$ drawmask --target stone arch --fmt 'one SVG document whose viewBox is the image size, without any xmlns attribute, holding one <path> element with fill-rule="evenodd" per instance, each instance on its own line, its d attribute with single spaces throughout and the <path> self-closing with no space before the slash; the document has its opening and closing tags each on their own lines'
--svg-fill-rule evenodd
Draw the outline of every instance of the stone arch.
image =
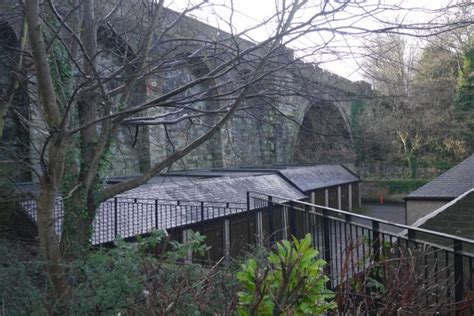
<svg viewBox="0 0 474 316">
<path fill-rule="evenodd" d="M 0 160 L 5 160 L 14 161 L 16 165 L 13 168 L 15 174 L 13 176 L 19 181 L 27 181 L 31 180 L 30 170 L 26 167 L 25 163 L 28 163 L 30 148 L 30 139 L 28 122 L 30 115 L 29 103 L 26 80 L 23 80 L 22 73 L 23 69 L 18 69 L 19 51 L 20 45 L 19 40 L 10 24 L 8 22 L 0 20 L 0 98 L 5 112 L 0 114 L 4 116 L 4 125 L 0 142 Z"/>
<path fill-rule="evenodd" d="M 147 137 L 148 130 L 144 127 L 134 126 L 122 126 L 118 129 L 117 134 L 111 147 L 111 158 L 108 174 L 114 176 L 121 176 L 136 175 L 148 169 L 150 164 L 149 159 L 147 142 L 144 141 Z M 134 48 L 126 41 L 109 25 L 99 25 L 97 32 L 98 51 L 96 55 L 98 65 L 99 75 L 105 78 L 109 76 L 135 58 L 136 54 Z M 130 98 L 131 106 L 142 103 L 146 100 L 145 93 L 145 82 L 138 82 L 135 87 Z M 126 80 L 127 71 L 133 71 L 134 63 L 129 63 L 131 68 L 124 71 L 125 77 L 121 75 L 107 81 L 106 85 L 111 89 L 116 88 Z"/>
<path fill-rule="evenodd" d="M 218 115 L 205 115 L 198 117 L 189 117 L 189 119 L 181 119 L 186 116 L 190 116 L 200 113 L 189 109 L 182 109 L 170 107 L 150 109 L 147 115 L 157 117 L 172 112 L 176 114 L 167 115 L 165 119 L 169 121 L 175 121 L 175 124 L 160 124 L 160 119 L 150 122 L 148 127 L 149 135 L 149 148 L 150 160 L 152 164 L 163 159 L 171 154 L 176 150 L 189 144 L 195 139 L 209 130 L 211 126 L 217 123 Z M 191 55 L 185 51 L 174 56 L 181 62 L 170 69 L 164 69 L 155 74 L 151 75 L 147 83 L 147 97 L 151 99 L 161 94 L 167 93 L 180 86 L 204 75 L 210 71 L 209 65 L 199 57 L 186 57 Z M 207 142 L 194 150 L 191 155 L 186 156 L 176 163 L 176 168 L 206 168 L 221 167 L 223 163 L 222 150 L 222 141 L 219 131 Z M 217 93 L 216 83 L 212 80 L 206 80 L 172 98 L 178 104 L 185 104 L 194 109 L 208 111 L 217 110 L 220 106 L 219 101 L 214 97 Z"/>
<path fill-rule="evenodd" d="M 310 163 L 323 162 L 348 162 L 354 159 L 352 134 L 350 124 L 342 104 L 336 101 L 321 100 L 318 102 L 311 102 L 305 112 L 298 131 L 293 154 L 293 160 L 296 162 Z"/>
<path fill-rule="evenodd" d="M 148 170 L 152 164 L 163 159 L 172 153 L 175 148 L 180 148 L 186 145 L 194 138 L 207 130 L 206 126 L 214 124 L 217 118 L 204 116 L 200 127 L 188 127 L 184 121 L 166 128 L 153 122 L 142 120 L 138 122 L 125 124 L 120 127 L 112 149 L 112 156 L 110 175 L 134 175 Z M 167 48 L 168 42 L 163 45 L 157 45 L 152 53 L 156 59 L 187 60 L 174 69 L 159 69 L 154 73 L 150 74 L 144 81 L 138 83 L 131 99 L 132 104 L 139 104 L 169 91 L 184 83 L 189 82 L 209 72 L 209 67 L 206 62 L 197 57 L 193 57 L 187 52 L 193 50 L 187 45 Z M 112 70 L 126 60 L 135 58 L 134 50 L 117 34 L 111 29 L 106 26 L 100 26 L 98 30 L 98 40 L 101 46 L 101 51 L 97 53 L 99 57 L 103 55 L 103 71 Z M 183 159 L 178 163 L 190 168 L 203 167 L 222 167 L 222 150 L 221 139 L 219 133 L 195 151 Z M 214 81 L 208 81 L 198 85 L 176 98 L 193 98 L 193 94 L 208 99 L 206 102 L 202 101 L 190 104 L 198 109 L 209 110 L 219 109 L 219 102 L 211 97 L 217 90 Z M 139 120 L 141 116 L 160 116 L 166 111 L 161 108 L 152 108 L 134 116 Z M 166 119 L 178 119 L 178 115 L 170 115 Z M 185 111 L 179 115 L 184 115 L 192 111 Z M 173 51 L 172 56 L 167 53 Z"/>
</svg>

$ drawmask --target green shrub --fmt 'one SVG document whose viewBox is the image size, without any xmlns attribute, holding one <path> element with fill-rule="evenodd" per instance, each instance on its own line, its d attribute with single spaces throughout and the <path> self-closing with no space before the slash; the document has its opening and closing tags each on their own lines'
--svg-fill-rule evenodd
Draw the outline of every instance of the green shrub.
<svg viewBox="0 0 474 316">
<path fill-rule="evenodd" d="M 43 271 L 43 267 L 40 261 L 35 259 L 34 248 L 28 248 L 19 243 L 12 243 L 0 238 L 0 313 L 4 312 L 7 315 L 47 315 L 47 311 L 44 304 L 48 290 L 48 285 Z"/>
<path fill-rule="evenodd" d="M 402 193 L 408 193 L 413 191 L 417 189 L 425 184 L 429 182 L 429 180 L 423 179 L 382 179 L 378 180 L 370 180 L 366 182 L 371 183 L 378 185 L 382 187 L 388 187 L 389 193 L 393 194 Z"/>
<path fill-rule="evenodd" d="M 188 252 L 202 254 L 208 249 L 203 243 L 205 238 L 198 233 L 192 234 L 189 242 L 182 244 L 171 240 L 161 231 L 156 231 L 146 238 L 138 238 L 138 242 L 134 244 L 116 240 L 116 247 L 110 249 L 102 248 L 93 250 L 83 259 L 65 263 L 65 267 L 71 286 L 71 296 L 60 304 L 52 300 L 51 289 L 43 268 L 44 261 L 36 254 L 28 255 L 26 250 L 19 245 L 0 240 L 0 310 L 4 310 L 7 315 L 103 315 L 136 314 L 140 315 L 157 314 L 193 315 L 230 314 L 234 311 L 238 284 L 232 274 L 225 270 L 193 264 L 183 264 Z"/>
<path fill-rule="evenodd" d="M 323 268 L 326 263 L 323 259 L 317 259 L 318 252 L 311 245 L 311 235 L 307 234 L 300 242 L 294 237 L 292 243 L 286 240 L 276 244 L 276 250 L 269 255 L 267 260 L 263 262 L 258 262 L 254 259 L 250 259 L 242 266 L 242 270 L 236 275 L 243 288 L 239 295 L 239 301 L 238 314 L 243 315 L 319 315 L 334 308 L 336 304 L 330 300 L 335 296 L 325 286 L 329 279 L 323 273 Z"/>
<path fill-rule="evenodd" d="M 198 233 L 192 234 L 190 241 L 183 244 L 171 240 L 161 231 L 156 231 L 146 238 L 139 238 L 135 244 L 117 240 L 116 247 L 109 249 L 102 248 L 93 250 L 83 259 L 64 263 L 71 286 L 71 295 L 61 304 L 54 301 L 47 277 L 43 269 L 44 264 L 36 246 L 26 247 L 0 240 L 0 309 L 8 315 L 146 315 L 150 314 L 163 315 L 231 315 L 237 312 L 243 315 L 257 314 L 264 315 L 270 312 L 314 315 L 332 309 L 332 293 L 324 288 L 328 279 L 323 273 L 324 261 L 316 258 L 317 252 L 312 248 L 310 234 L 300 241 L 294 239 L 292 243 L 285 241 L 278 243 L 275 252 L 256 247 L 245 264 L 222 267 L 184 264 L 189 251 L 201 255 L 207 250 L 203 236 Z"/>
</svg>

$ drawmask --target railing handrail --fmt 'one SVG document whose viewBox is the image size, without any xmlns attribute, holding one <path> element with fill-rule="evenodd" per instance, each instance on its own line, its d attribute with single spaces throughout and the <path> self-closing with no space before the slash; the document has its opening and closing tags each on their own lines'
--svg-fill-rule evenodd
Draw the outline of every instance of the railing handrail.
<svg viewBox="0 0 474 316">
<path fill-rule="evenodd" d="M 355 213 L 320 205 L 292 199 L 293 198 L 284 197 L 272 194 L 268 194 L 256 191 L 248 191 L 249 194 L 257 194 L 263 196 L 267 198 L 270 196 L 281 200 L 290 201 L 311 207 L 315 207 L 338 213 L 338 214 L 349 215 L 352 217 L 372 221 L 377 221 L 378 223 L 393 226 L 405 230 L 409 230 L 413 231 L 427 234 L 447 239 L 455 240 L 474 245 L 474 240 L 469 238 L 461 237 L 445 233 L 430 230 L 397 223 L 373 217 L 362 215 Z M 275 204 L 284 205 L 276 201 L 272 199 L 272 203 Z"/>
<path fill-rule="evenodd" d="M 246 207 L 246 203 L 244 202 L 235 202 L 229 201 L 231 202 L 216 201 L 196 200 L 192 200 L 170 199 L 166 199 L 144 198 L 139 198 L 129 197 L 117 196 L 104 201 L 104 202 L 115 199 L 116 198 L 120 200 L 121 199 L 137 200 L 137 202 L 142 201 L 140 200 L 149 201 L 161 201 L 177 203 L 183 203 L 181 202 L 188 203 L 204 203 L 211 204 L 236 205 L 240 205 Z"/>
<path fill-rule="evenodd" d="M 239 207 L 246 208 L 246 202 L 231 202 L 217 201 L 195 200 L 191 200 L 169 199 L 142 198 L 141 197 L 137 198 L 131 197 L 116 196 L 102 202 L 100 204 L 113 201 L 116 199 L 120 202 L 120 200 L 136 200 L 136 202 L 129 202 L 132 203 L 140 203 L 140 201 L 146 201 L 173 202 L 169 205 L 175 205 L 185 203 L 192 203 L 197 204 L 204 203 L 206 207 L 208 205 L 214 206 L 215 204 L 226 205 L 221 207 L 232 208 L 237 208 L 231 205 L 238 205 Z M 24 199 L 14 199 L 9 201 L 16 202 L 20 202 L 37 201 L 33 198 L 26 198 Z M 58 201 L 65 200 L 61 196 L 56 197 L 56 202 Z M 6 200 L 2 200 L 2 202 Z"/>
</svg>

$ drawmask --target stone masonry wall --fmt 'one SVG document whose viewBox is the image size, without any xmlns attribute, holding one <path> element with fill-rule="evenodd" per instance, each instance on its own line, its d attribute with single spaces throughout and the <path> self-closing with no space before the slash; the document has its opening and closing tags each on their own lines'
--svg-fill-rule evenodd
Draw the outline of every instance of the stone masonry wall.
<svg viewBox="0 0 474 316">
<path fill-rule="evenodd" d="M 277 70 L 271 71 L 272 75 L 255 85 L 253 92 L 258 93 L 276 85 L 280 92 L 270 100 L 257 97 L 245 100 L 240 111 L 211 139 L 203 145 L 175 164 L 174 168 L 207 168 L 237 165 L 254 165 L 285 164 L 295 162 L 295 150 L 301 127 L 311 108 L 317 108 L 318 104 L 327 104 L 338 110 L 333 112 L 342 118 L 334 121 L 338 130 L 345 131 L 345 135 L 350 135 L 350 128 L 347 121 L 351 100 L 363 96 L 370 88 L 366 84 L 353 82 L 324 70 L 310 63 L 296 62 L 291 49 L 283 48 L 274 57 Z M 138 127 L 128 125 L 121 127 L 111 152 L 110 175 L 133 175 L 144 171 L 152 164 L 168 156 L 175 150 L 187 145 L 195 138 L 205 133 L 218 117 L 203 118 L 201 123 L 188 128 L 184 122 L 165 128 L 161 125 L 142 126 Z M 158 46 L 154 54 L 164 56 L 165 52 L 161 50 L 173 51 L 178 57 L 194 52 L 199 44 L 199 39 L 223 40 L 227 39 L 229 47 L 237 43 L 240 50 L 255 44 L 241 39 L 232 39 L 224 32 L 191 18 L 185 17 L 169 33 L 169 37 L 197 39 L 196 42 L 173 44 L 177 47 Z M 197 61 L 192 66 L 166 70 L 157 78 L 150 77 L 147 82 L 140 83 L 133 99 L 138 103 L 175 88 L 196 78 L 216 66 L 216 61 L 210 60 Z M 239 83 L 243 79 L 243 68 L 230 72 L 215 82 L 193 88 L 190 94 L 208 91 L 221 86 L 223 82 Z M 192 103 L 197 108 L 209 110 L 221 108 L 225 105 L 223 99 Z M 113 54 L 106 55 L 106 49 L 101 62 L 112 70 L 120 64 L 114 65 Z M 119 14 L 110 18 L 110 24 L 116 27 L 117 35 L 121 33 L 120 25 L 124 25 L 122 18 Z M 163 18 L 167 21 L 173 21 L 179 13 L 165 9 Z M 29 143 L 34 143 L 30 148 L 39 148 L 42 142 L 34 135 L 29 135 Z M 325 160 L 331 160 L 332 145 L 319 149 L 326 151 Z M 139 115 L 160 115 L 160 109 L 150 110 Z M 233 50 L 222 52 L 221 57 L 225 59 L 232 55 Z M 137 12 L 128 19 L 140 19 L 143 14 Z M 267 50 L 263 49 L 254 51 L 254 55 L 262 55 Z M 251 61 L 242 67 L 256 67 Z M 130 10 L 134 10 L 133 1 L 129 1 Z M 293 65 L 287 68 L 277 66 L 282 64 Z M 18 33 L 18 25 L 13 25 L 13 29 Z M 39 115 L 32 114 L 33 118 L 41 119 Z M 172 60 L 172 54 L 165 57 Z M 133 47 L 133 37 L 129 42 Z M 105 7 L 104 12 L 110 12 Z"/>
</svg>

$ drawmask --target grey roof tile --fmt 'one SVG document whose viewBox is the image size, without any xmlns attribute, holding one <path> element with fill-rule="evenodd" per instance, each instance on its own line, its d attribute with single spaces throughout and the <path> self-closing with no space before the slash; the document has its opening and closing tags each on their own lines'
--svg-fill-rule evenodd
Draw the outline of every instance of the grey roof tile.
<svg viewBox="0 0 474 316">
<path fill-rule="evenodd" d="M 474 188 L 474 154 L 473 154 L 457 165 L 442 174 L 430 182 L 414 191 L 407 196 L 406 199 L 429 198 L 454 198 L 473 188 Z"/>
<path fill-rule="evenodd" d="M 301 199 L 306 197 L 289 183 L 276 174 L 247 177 L 233 178 L 215 178 L 195 181 L 190 183 L 163 185 L 144 185 L 121 194 L 120 197 L 173 200 L 192 201 L 204 201 L 223 202 L 246 203 L 246 195 L 247 191 L 251 191 L 262 192 L 271 195 L 276 195 L 293 199 Z"/>
<path fill-rule="evenodd" d="M 206 220 L 246 211 L 246 196 L 248 191 L 258 192 L 290 199 L 302 199 L 307 197 L 300 191 L 304 191 L 360 180 L 341 165 L 320 165 L 318 166 L 302 167 L 281 169 L 280 172 L 294 184 L 291 184 L 278 173 L 241 177 L 227 177 L 196 179 L 189 178 L 184 181 L 159 181 L 141 186 L 119 195 L 117 200 L 111 199 L 102 203 L 97 211 L 93 226 L 92 245 L 113 241 L 115 237 L 115 232 L 125 238 L 150 231 L 156 227 L 171 228 L 198 222 L 203 218 Z M 55 211 L 55 223 L 56 233 L 60 235 L 63 216 L 64 212 L 62 199 L 58 198 Z M 33 200 L 23 205 L 27 213 L 36 221 L 36 206 Z M 204 209 L 200 206 L 200 201 L 209 202 L 204 204 Z M 155 205 L 155 199 L 161 200 Z M 178 200 L 183 202 L 178 205 Z"/>
<path fill-rule="evenodd" d="M 280 173 L 284 176 L 300 189 L 303 192 L 337 185 L 359 181 L 360 179 L 347 169 L 341 165 L 317 165 L 313 166 L 289 168 L 280 170 Z"/>
</svg>

